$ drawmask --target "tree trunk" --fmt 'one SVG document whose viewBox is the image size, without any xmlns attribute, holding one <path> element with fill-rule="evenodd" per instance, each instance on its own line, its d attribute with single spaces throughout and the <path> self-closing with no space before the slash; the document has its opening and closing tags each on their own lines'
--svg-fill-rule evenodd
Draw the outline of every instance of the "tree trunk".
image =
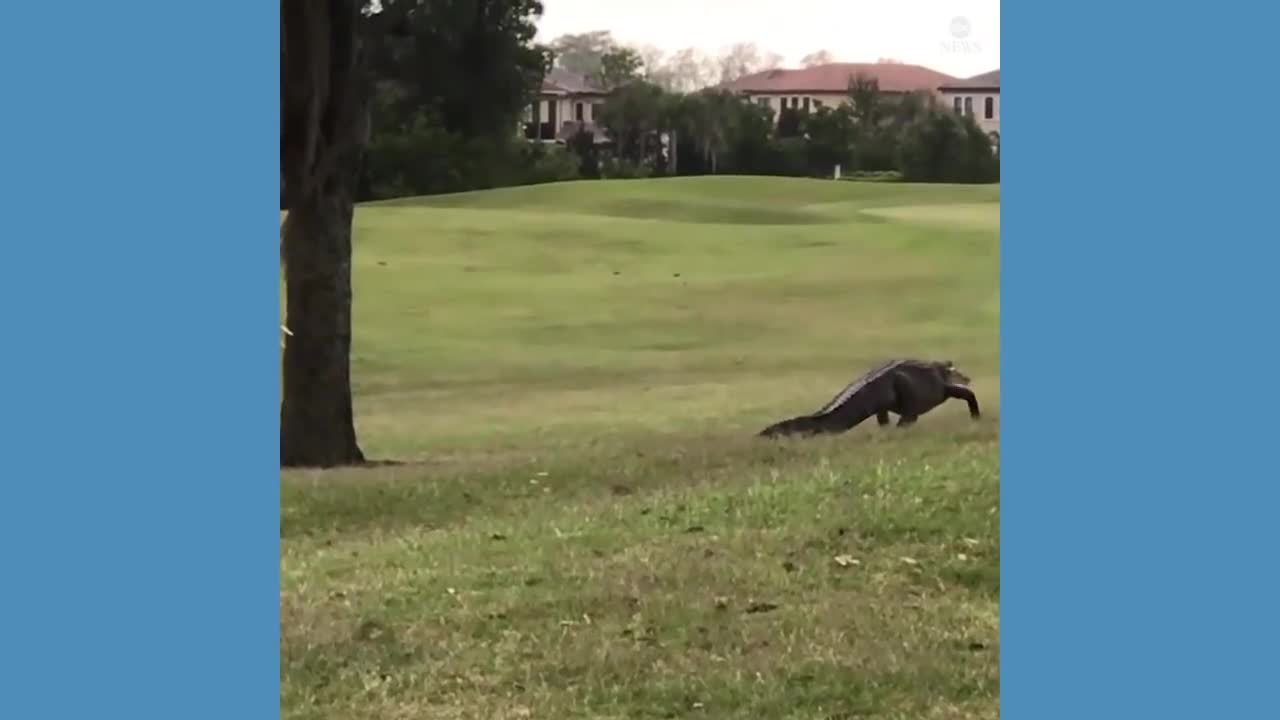
<svg viewBox="0 0 1280 720">
<path fill-rule="evenodd" d="M 670 149 L 671 153 L 670 162 L 670 171 L 672 175 L 679 175 L 678 154 L 678 131 L 672 130 L 670 134 Z"/>
<path fill-rule="evenodd" d="M 285 467 L 329 467 L 362 463 L 365 459 L 355 436 L 350 378 L 350 352 L 352 331 L 351 244 L 352 202 L 349 192 L 341 187 L 317 194 L 306 204 L 291 208 L 284 232 L 287 305 L 286 325 L 290 330 L 284 354 L 284 390 L 281 408 L 281 464 Z"/>
<path fill-rule="evenodd" d="M 282 234 L 288 335 L 285 342 L 281 412 L 281 467 L 329 467 L 362 463 L 364 458 L 355 436 L 350 379 L 351 316 L 352 294 L 351 278 L 353 191 L 368 130 L 367 93 L 361 74 L 358 28 L 362 0 L 281 0 L 281 169 L 288 214 Z"/>
</svg>

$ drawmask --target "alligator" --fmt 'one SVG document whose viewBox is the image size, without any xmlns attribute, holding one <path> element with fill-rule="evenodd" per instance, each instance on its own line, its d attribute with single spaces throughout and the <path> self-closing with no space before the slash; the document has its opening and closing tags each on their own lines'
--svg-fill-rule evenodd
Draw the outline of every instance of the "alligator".
<svg viewBox="0 0 1280 720">
<path fill-rule="evenodd" d="M 951 399 L 959 399 L 967 403 L 971 418 L 980 420 L 981 414 L 975 394 L 966 386 L 972 381 L 950 361 L 930 361 L 911 359 L 901 359 L 888 362 L 868 372 L 847 386 L 815 413 L 795 417 L 770 425 L 757 435 L 765 437 L 790 436 L 804 436 L 844 433 L 874 415 L 880 427 L 889 425 L 891 412 L 899 416 L 898 427 L 906 427 L 914 424 L 919 417 Z"/>
</svg>

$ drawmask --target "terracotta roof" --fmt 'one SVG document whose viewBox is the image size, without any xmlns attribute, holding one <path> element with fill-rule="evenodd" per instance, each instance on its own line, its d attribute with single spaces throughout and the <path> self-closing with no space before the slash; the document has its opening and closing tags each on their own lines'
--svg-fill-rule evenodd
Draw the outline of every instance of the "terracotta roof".
<svg viewBox="0 0 1280 720">
<path fill-rule="evenodd" d="M 542 92 L 559 92 L 573 94 L 604 94 L 602 90 L 588 77 L 578 75 L 558 67 L 554 67 L 548 73 L 542 83 Z"/>
<path fill-rule="evenodd" d="M 953 81 L 939 85 L 940 89 L 986 89 L 988 88 L 999 89 L 1000 85 L 1000 70 L 998 69 L 962 80 Z"/>
<path fill-rule="evenodd" d="M 737 92 L 770 93 L 810 92 L 817 93 L 845 93 L 851 76 L 860 73 L 877 78 L 881 91 L 892 92 L 905 92 L 936 89 L 943 84 L 956 82 L 958 78 L 918 65 L 891 63 L 833 63 L 800 69 L 775 69 L 749 75 L 720 86 Z"/>
</svg>

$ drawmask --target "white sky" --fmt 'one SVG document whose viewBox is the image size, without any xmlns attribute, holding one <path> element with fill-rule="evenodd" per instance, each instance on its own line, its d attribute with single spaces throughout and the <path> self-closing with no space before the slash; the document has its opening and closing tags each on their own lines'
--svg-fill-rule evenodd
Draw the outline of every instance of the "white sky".
<svg viewBox="0 0 1280 720">
<path fill-rule="evenodd" d="M 609 29 L 617 40 L 636 45 L 653 45 L 669 52 L 692 46 L 712 54 L 734 42 L 755 42 L 761 49 L 783 54 L 785 66 L 796 66 L 804 55 L 824 48 L 840 62 L 872 62 L 883 56 L 923 65 L 963 78 L 999 68 L 999 0 L 543 0 L 545 11 L 539 27 L 539 39 L 544 42 L 563 34 Z M 968 21 L 969 32 L 961 39 L 951 33 L 952 20 L 960 16 Z"/>
</svg>

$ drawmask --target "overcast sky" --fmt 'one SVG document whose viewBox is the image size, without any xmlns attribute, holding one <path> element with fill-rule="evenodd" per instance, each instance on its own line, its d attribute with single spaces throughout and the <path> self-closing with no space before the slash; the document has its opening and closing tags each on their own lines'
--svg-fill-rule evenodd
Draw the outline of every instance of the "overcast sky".
<svg viewBox="0 0 1280 720">
<path fill-rule="evenodd" d="M 620 42 L 653 45 L 668 51 L 694 46 L 712 53 L 733 42 L 751 42 L 785 57 L 784 65 L 795 66 L 804 55 L 824 48 L 840 62 L 872 62 L 884 56 L 923 65 L 963 78 L 999 67 L 999 0 L 543 0 L 545 10 L 538 39 L 548 41 L 564 33 L 610 30 Z"/>
</svg>

